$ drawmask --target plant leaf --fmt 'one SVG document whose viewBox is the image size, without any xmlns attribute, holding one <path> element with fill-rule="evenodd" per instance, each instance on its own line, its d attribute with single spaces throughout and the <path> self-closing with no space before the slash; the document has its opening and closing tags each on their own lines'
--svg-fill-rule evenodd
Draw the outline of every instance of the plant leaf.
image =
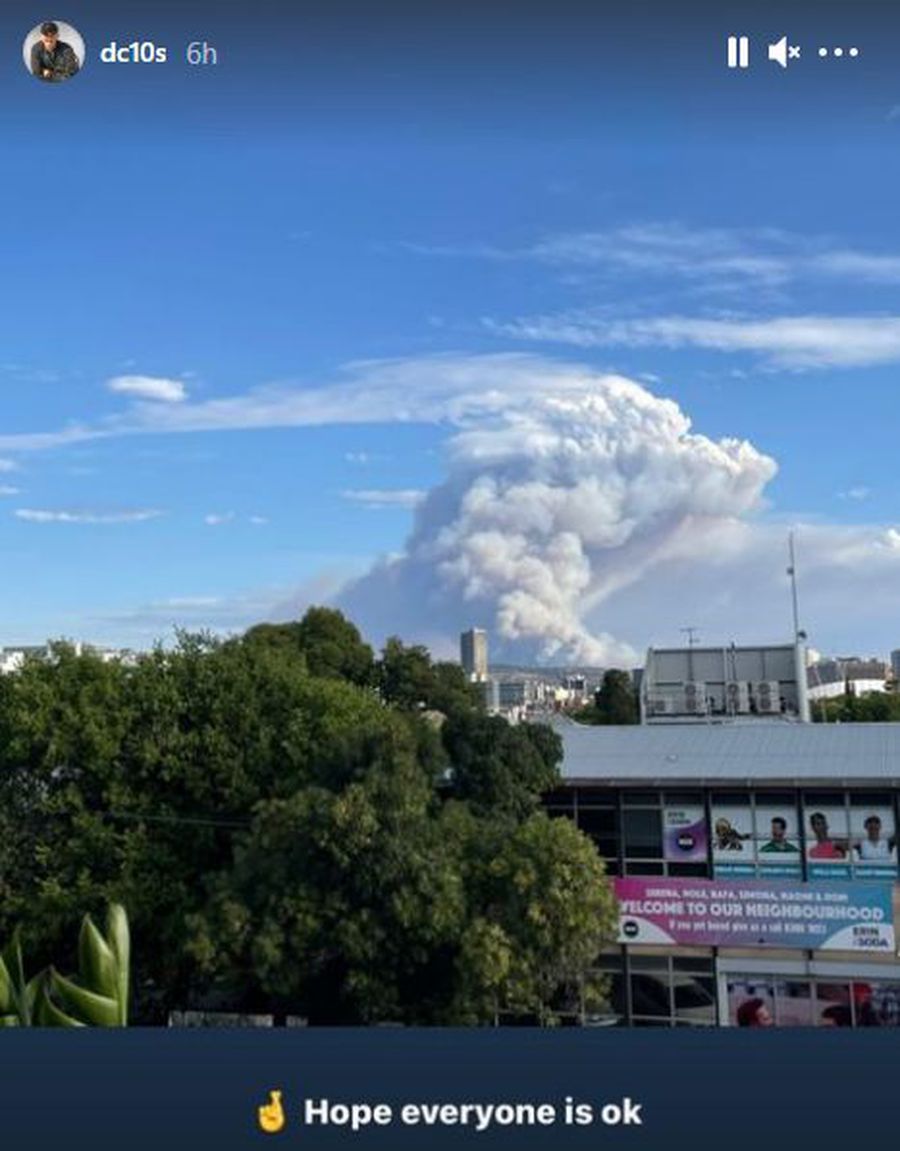
<svg viewBox="0 0 900 1151">
<path fill-rule="evenodd" d="M 48 978 L 48 990 L 54 998 L 74 1016 L 88 1024 L 107 1027 L 118 1026 L 120 1015 L 119 1006 L 115 998 L 101 995 L 82 987 L 51 969 Z"/>
<path fill-rule="evenodd" d="M 115 999 L 118 995 L 118 966 L 115 954 L 94 923 L 89 914 L 83 920 L 79 938 L 79 970 L 82 984 L 101 995 Z"/>
<path fill-rule="evenodd" d="M 112 903 L 107 910 L 106 935 L 107 941 L 115 956 L 118 967 L 118 988 L 116 997 L 119 1005 L 119 1025 L 126 1026 L 128 1021 L 130 957 L 130 933 L 127 913 L 120 904 Z"/>
</svg>

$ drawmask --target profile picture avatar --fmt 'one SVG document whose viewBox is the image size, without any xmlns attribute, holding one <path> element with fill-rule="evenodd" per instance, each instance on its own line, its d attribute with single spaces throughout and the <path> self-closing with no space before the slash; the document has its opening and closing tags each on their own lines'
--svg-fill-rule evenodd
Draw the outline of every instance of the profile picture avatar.
<svg viewBox="0 0 900 1151">
<path fill-rule="evenodd" d="M 63 22 L 48 20 L 33 28 L 26 38 L 23 47 L 24 62 L 31 74 L 40 81 L 50 83 L 59 83 L 70 79 L 82 69 L 85 57 L 85 47 L 83 39 L 74 27 Z"/>
</svg>

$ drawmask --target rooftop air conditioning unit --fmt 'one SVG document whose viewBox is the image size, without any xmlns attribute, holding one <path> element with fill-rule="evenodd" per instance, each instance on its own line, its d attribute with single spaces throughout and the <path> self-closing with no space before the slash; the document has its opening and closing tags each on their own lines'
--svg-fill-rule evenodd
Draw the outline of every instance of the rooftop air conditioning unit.
<svg viewBox="0 0 900 1151">
<path fill-rule="evenodd" d="M 757 710 L 760 714 L 781 714 L 781 698 L 780 683 L 776 681 L 760 681 L 755 686 Z"/>
<path fill-rule="evenodd" d="M 750 710 L 750 684 L 746 681 L 730 681 L 725 684 L 726 710 L 729 714 L 747 714 Z"/>
<path fill-rule="evenodd" d="M 684 695 L 685 711 L 689 714 L 706 714 L 707 710 L 706 683 L 697 681 L 689 681 L 684 684 Z"/>
<path fill-rule="evenodd" d="M 672 715 L 676 714 L 676 701 L 671 698 L 660 697 L 650 701 L 649 710 L 650 714 L 654 716 L 663 715 Z"/>
</svg>

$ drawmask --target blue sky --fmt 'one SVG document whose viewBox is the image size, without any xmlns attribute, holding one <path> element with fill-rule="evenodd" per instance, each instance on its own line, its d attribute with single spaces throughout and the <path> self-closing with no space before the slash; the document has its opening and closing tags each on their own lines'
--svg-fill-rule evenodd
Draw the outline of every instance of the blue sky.
<svg viewBox="0 0 900 1151">
<path fill-rule="evenodd" d="M 547 656 L 554 626 L 509 622 L 510 583 L 487 588 L 485 574 L 427 567 L 441 528 L 461 531 L 466 497 L 478 479 L 471 435 L 519 419 L 536 370 L 548 375 L 540 404 L 583 369 L 592 381 L 620 375 L 675 403 L 702 437 L 747 439 L 776 468 L 756 470 L 752 494 L 730 487 L 715 507 L 657 506 L 637 534 L 668 532 L 662 552 L 584 551 L 593 576 L 539 606 L 568 616 L 558 636 L 562 653 L 585 655 L 584 636 L 609 634 L 608 653 L 677 639 L 680 625 L 699 621 L 710 641 L 752 628 L 780 638 L 788 621 L 780 550 L 789 525 L 808 541 L 812 638 L 828 649 L 883 651 L 900 644 L 900 610 L 892 604 L 900 550 L 896 438 L 900 419 L 900 232 L 896 211 L 900 155 L 900 94 L 871 8 L 867 20 L 802 27 L 806 56 L 786 73 L 763 61 L 747 76 L 722 68 L 723 27 L 712 22 L 674 42 L 640 35 L 640 24 L 573 38 L 537 8 L 517 31 L 489 21 L 478 39 L 450 27 L 358 26 L 356 37 L 325 18 L 290 30 L 299 55 L 296 75 L 271 67 L 268 28 L 204 27 L 223 57 L 217 73 L 89 66 L 73 83 L 48 90 L 20 71 L 0 78 L 6 107 L 0 241 L 3 258 L 0 544 L 5 554 L 0 643 L 37 641 L 51 634 L 142 646 L 179 624 L 229 629 L 292 613 L 366 574 L 379 557 L 403 555 L 419 507 L 419 549 L 401 599 L 425 598 L 421 609 L 394 612 L 371 582 L 347 597 L 374 638 L 395 629 L 443 648 L 466 617 Z M 169 14 L 136 22 L 133 9 L 80 22 L 90 48 L 136 31 L 174 46 L 197 34 L 197 21 Z M 715 553 L 714 571 L 694 572 L 682 525 L 699 516 L 720 526 L 694 545 L 696 565 Z M 861 45 L 859 62 L 815 62 L 816 38 Z M 634 567 L 634 578 L 600 594 L 606 564 Z M 676 609 L 660 569 L 669 559 L 680 580 Z M 486 415 L 477 398 L 482 372 L 498 398 Z M 629 464 L 628 483 L 653 454 L 649 439 Z M 531 479 L 550 485 L 583 482 L 544 470 Z M 556 547 L 559 525 L 527 548 Z M 743 610 L 765 580 L 759 613 Z M 782 30 L 761 20 L 759 43 Z M 718 460 L 716 478 L 745 466 Z M 18 25 L 4 12 L 8 41 Z"/>
</svg>

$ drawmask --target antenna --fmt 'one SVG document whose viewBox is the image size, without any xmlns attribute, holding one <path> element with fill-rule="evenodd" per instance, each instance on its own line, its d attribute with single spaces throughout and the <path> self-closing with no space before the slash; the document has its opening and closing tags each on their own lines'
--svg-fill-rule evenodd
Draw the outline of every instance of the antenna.
<svg viewBox="0 0 900 1151">
<path fill-rule="evenodd" d="M 810 711 L 808 691 L 808 673 L 806 665 L 804 644 L 807 638 L 806 632 L 801 629 L 800 624 L 795 547 L 795 534 L 792 529 L 789 533 L 789 565 L 786 571 L 791 581 L 794 644 L 798 710 L 798 717 L 801 722 L 810 723 Z"/>
<path fill-rule="evenodd" d="M 795 542 L 793 529 L 789 534 L 789 565 L 787 569 L 787 573 L 791 581 L 793 620 L 793 632 L 795 641 L 800 638 L 799 610 L 796 571 Z"/>
<path fill-rule="evenodd" d="M 693 648 L 697 642 L 697 637 L 699 630 L 696 626 L 687 626 L 680 629 L 681 632 L 687 635 L 688 639 L 688 676 L 691 681 L 695 679 L 694 672 Z"/>
</svg>

